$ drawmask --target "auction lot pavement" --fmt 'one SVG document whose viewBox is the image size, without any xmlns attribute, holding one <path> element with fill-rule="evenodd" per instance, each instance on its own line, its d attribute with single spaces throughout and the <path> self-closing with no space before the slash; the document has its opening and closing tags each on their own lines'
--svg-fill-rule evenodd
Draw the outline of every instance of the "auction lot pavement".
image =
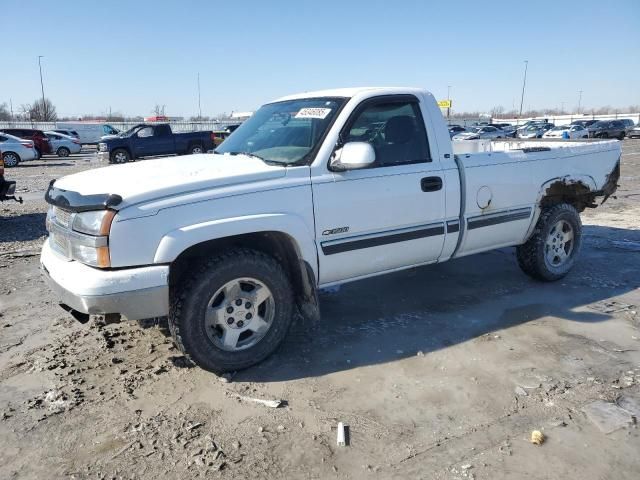
<svg viewBox="0 0 640 480">
<path fill-rule="evenodd" d="M 261 365 L 224 379 L 184 364 L 179 352 L 157 327 L 142 329 L 135 323 L 80 325 L 61 310 L 39 276 L 38 250 L 46 235 L 44 191 L 51 179 L 101 165 L 91 152 L 62 159 L 52 157 L 5 171 L 7 179 L 16 180 L 25 204 L 0 203 L 0 478 L 181 478 L 339 478 L 512 479 L 516 478 L 581 479 L 640 479 L 640 438 L 635 418 L 640 412 L 640 140 L 624 140 L 621 183 L 615 199 L 583 214 L 584 236 L 582 253 L 572 273 L 557 284 L 541 284 L 530 279 L 518 269 L 513 249 L 505 249 L 346 285 L 321 294 L 322 320 L 316 324 L 298 320 L 281 349 Z M 349 426 L 349 446 L 336 447 L 336 423 Z M 542 431 L 547 439 L 540 447 L 529 442 L 532 430 Z M 250 399 L 284 400 L 282 407 L 273 409 Z M 611 411 L 605 422 L 597 407 Z"/>
</svg>

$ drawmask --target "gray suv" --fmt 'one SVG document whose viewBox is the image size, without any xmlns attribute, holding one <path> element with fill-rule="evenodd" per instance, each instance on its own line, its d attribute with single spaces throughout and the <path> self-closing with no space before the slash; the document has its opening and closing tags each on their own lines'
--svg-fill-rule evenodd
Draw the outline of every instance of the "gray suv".
<svg viewBox="0 0 640 480">
<path fill-rule="evenodd" d="M 616 138 L 620 140 L 624 139 L 627 127 L 622 120 L 603 120 L 595 123 L 588 127 L 589 135 L 590 138 Z"/>
</svg>

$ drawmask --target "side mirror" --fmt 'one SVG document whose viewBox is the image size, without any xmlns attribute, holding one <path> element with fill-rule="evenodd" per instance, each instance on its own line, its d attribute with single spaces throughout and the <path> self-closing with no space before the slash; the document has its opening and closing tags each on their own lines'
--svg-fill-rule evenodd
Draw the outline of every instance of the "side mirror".
<svg viewBox="0 0 640 480">
<path fill-rule="evenodd" d="M 343 147 L 335 151 L 330 162 L 330 169 L 333 171 L 345 171 L 366 168 L 372 165 L 375 161 L 375 152 L 371 144 L 364 142 L 350 142 L 343 145 Z"/>
</svg>

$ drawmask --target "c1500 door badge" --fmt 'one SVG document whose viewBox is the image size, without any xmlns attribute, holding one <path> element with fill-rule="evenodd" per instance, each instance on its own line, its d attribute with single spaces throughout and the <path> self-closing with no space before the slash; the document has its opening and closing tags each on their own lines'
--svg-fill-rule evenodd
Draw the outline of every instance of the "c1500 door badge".
<svg viewBox="0 0 640 480">
<path fill-rule="evenodd" d="M 341 228 L 330 229 L 323 231 L 322 234 L 323 236 L 332 235 L 343 233 L 345 233 L 349 231 L 349 227 L 339 227 Z"/>
</svg>

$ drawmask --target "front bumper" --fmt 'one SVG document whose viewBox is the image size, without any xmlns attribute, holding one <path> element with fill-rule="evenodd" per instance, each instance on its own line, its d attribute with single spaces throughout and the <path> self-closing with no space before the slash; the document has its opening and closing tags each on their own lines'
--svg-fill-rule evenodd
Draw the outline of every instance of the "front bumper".
<svg viewBox="0 0 640 480">
<path fill-rule="evenodd" d="M 168 283 L 169 267 L 165 265 L 132 268 L 117 270 L 102 270 L 88 266 L 76 261 L 69 261 L 55 253 L 50 247 L 48 238 L 43 245 L 41 256 L 41 270 L 45 280 L 65 310 L 74 310 L 83 314 L 95 315 L 118 314 L 132 320 L 166 316 L 169 310 L 169 292 Z"/>
<path fill-rule="evenodd" d="M 8 198 L 5 197 L 12 197 L 15 193 L 16 185 L 16 181 L 7 181 L 0 175 L 0 201 Z"/>
<path fill-rule="evenodd" d="M 107 162 L 109 162 L 110 158 L 110 152 L 106 151 L 100 151 L 98 152 L 97 153 L 97 157 L 98 161 Z"/>
</svg>

